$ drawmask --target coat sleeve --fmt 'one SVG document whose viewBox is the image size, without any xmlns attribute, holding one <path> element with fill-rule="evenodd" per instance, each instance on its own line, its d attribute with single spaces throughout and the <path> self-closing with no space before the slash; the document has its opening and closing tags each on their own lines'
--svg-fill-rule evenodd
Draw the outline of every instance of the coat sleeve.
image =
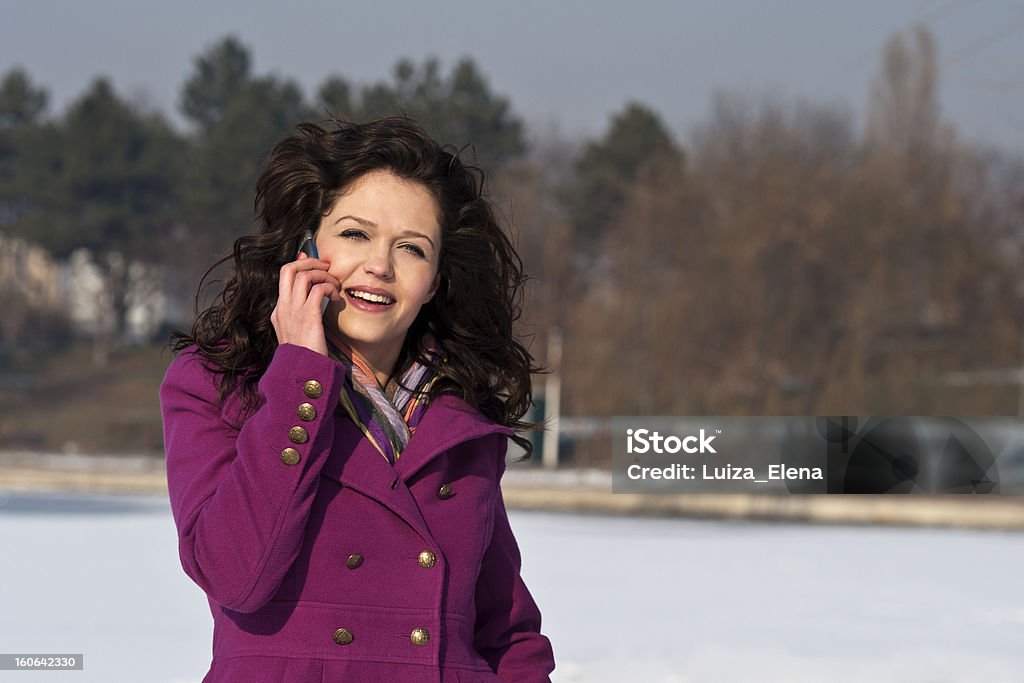
<svg viewBox="0 0 1024 683">
<path fill-rule="evenodd" d="M 476 589 L 476 603 L 477 611 L 474 641 L 474 646 L 502 680 L 519 683 L 550 683 L 549 675 L 555 666 L 552 648 L 549 639 L 540 633 L 541 614 L 521 576 L 521 553 L 510 526 L 500 486 L 501 477 L 505 469 L 505 459 L 503 455 L 499 460 L 494 506 L 494 525 L 491 539 L 484 556 Z"/>
<path fill-rule="evenodd" d="M 279 346 L 258 385 L 260 407 L 239 425 L 225 417 L 214 375 L 192 348 L 182 352 L 169 367 L 160 391 L 169 494 L 179 540 L 179 553 L 183 568 L 215 603 L 243 613 L 257 610 L 271 599 L 299 552 L 321 469 L 329 454 L 333 435 L 333 402 L 344 381 L 343 371 L 330 359 L 305 348 L 286 344 Z M 316 418 L 303 421 L 296 412 L 302 403 L 313 404 Z M 292 447 L 300 454 L 297 464 L 287 465 L 281 451 Z M 309 437 L 302 443 L 302 434 L 289 431 L 300 426 Z M 308 380 L 316 380 L 322 389 L 318 396 L 315 384 L 307 388 Z"/>
</svg>

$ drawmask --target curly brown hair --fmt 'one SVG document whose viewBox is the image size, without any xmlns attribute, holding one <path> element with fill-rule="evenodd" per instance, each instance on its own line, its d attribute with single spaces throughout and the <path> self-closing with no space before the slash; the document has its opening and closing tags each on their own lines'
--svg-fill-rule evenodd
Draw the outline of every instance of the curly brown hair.
<svg viewBox="0 0 1024 683">
<path fill-rule="evenodd" d="M 400 369 L 415 359 L 442 372 L 430 390 L 431 398 L 444 393 L 457 395 L 495 422 L 519 430 L 536 429 L 538 425 L 522 420 L 532 403 L 531 373 L 541 371 L 513 332 L 513 323 L 520 317 L 524 276 L 521 261 L 484 194 L 484 174 L 479 168 L 462 162 L 456 153 L 432 140 L 417 123 L 405 117 L 389 117 L 361 124 L 331 119 L 329 129 L 310 122 L 298 125 L 295 133 L 277 143 L 263 164 L 256 186 L 255 207 L 260 229 L 235 241 L 232 252 L 219 259 L 203 276 L 196 297 L 196 318 L 190 333 L 174 330 L 169 344 L 175 353 L 194 344 L 221 377 L 221 397 L 240 388 L 245 407 L 256 408 L 258 383 L 279 344 L 269 318 L 277 302 L 279 269 L 295 258 L 298 243 L 306 229 L 315 232 L 344 190 L 368 172 L 383 170 L 428 189 L 441 211 L 440 288 L 422 308 L 407 333 L 395 374 L 400 377 Z M 199 300 L 206 286 L 224 284 L 212 305 L 199 312 Z M 441 347 L 441 360 L 436 366 L 423 344 L 428 331 Z M 234 267 L 223 280 L 207 281 L 215 270 L 226 263 Z M 514 439 L 531 455 L 530 441 L 515 435 Z"/>
</svg>

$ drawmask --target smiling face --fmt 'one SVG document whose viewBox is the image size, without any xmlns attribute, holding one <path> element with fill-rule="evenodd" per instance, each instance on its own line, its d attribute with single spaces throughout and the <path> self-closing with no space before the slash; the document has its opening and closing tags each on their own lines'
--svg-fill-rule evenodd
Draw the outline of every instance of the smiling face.
<svg viewBox="0 0 1024 683">
<path fill-rule="evenodd" d="M 392 373 L 407 332 L 424 304 L 432 298 L 440 283 L 438 271 L 441 234 L 438 205 L 428 190 L 418 183 L 402 179 L 387 171 L 374 171 L 362 176 L 349 186 L 322 220 L 316 236 L 316 244 L 320 258 L 331 263 L 329 270 L 342 284 L 341 303 L 330 302 L 323 320 L 370 363 L 381 383 Z"/>
</svg>

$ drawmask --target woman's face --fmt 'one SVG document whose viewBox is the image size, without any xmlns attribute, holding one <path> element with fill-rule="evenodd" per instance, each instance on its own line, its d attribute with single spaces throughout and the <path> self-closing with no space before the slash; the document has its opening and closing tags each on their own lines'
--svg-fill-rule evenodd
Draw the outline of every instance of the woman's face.
<svg viewBox="0 0 1024 683">
<path fill-rule="evenodd" d="M 427 189 L 419 183 L 404 180 L 386 171 L 373 171 L 357 179 L 336 202 L 321 222 L 316 237 L 316 245 L 321 259 L 330 262 L 329 271 L 342 283 L 340 303 L 330 302 L 323 321 L 340 334 L 341 338 L 364 357 L 375 370 L 387 375 L 392 372 L 408 330 L 423 305 L 431 299 L 441 282 L 438 270 L 441 233 L 437 203 Z"/>
</svg>

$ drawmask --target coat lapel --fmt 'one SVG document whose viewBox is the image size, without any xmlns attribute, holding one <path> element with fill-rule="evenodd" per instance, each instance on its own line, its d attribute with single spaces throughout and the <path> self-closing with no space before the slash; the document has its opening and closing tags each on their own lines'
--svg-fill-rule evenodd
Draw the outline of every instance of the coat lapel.
<svg viewBox="0 0 1024 683">
<path fill-rule="evenodd" d="M 396 462 L 394 469 L 405 483 L 425 465 L 445 451 L 460 443 L 495 433 L 514 434 L 512 429 L 492 422 L 460 398 L 450 395 L 442 395 L 434 400 L 428 407 L 407 446 Z"/>
<path fill-rule="evenodd" d="M 513 434 L 512 429 L 492 422 L 456 396 L 442 395 L 430 403 L 408 444 L 393 467 L 376 449 L 346 414 L 336 413 L 334 446 L 321 474 L 375 499 L 404 519 L 428 541 L 433 540 L 428 528 L 406 482 L 429 462 L 457 444 L 494 433 Z"/>
</svg>

